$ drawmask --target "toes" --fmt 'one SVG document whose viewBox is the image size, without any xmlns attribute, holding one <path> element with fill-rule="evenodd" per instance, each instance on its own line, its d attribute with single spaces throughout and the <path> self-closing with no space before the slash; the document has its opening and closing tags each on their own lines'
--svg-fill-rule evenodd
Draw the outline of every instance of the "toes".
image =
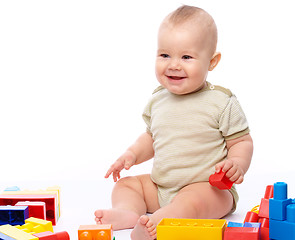
<svg viewBox="0 0 295 240">
<path fill-rule="evenodd" d="M 149 235 L 152 239 L 156 239 L 156 226 L 150 218 L 149 216 L 145 215 L 144 215 L 140 217 L 139 222 L 139 223 L 143 225 L 147 231 Z"/>
<path fill-rule="evenodd" d="M 152 238 L 156 238 L 156 229 L 153 230 L 149 232 L 149 233 Z"/>
<path fill-rule="evenodd" d="M 146 223 L 146 227 L 149 229 L 150 228 L 154 228 L 154 226 L 155 226 L 153 222 L 149 219 L 150 220 Z"/>
<path fill-rule="evenodd" d="M 146 215 L 142 215 L 139 220 L 142 225 L 146 225 L 149 221 L 149 217 Z"/>
<path fill-rule="evenodd" d="M 150 233 L 151 232 L 155 230 L 157 228 L 155 227 L 157 226 L 153 225 L 149 227 L 147 227 L 147 229 Z"/>
<path fill-rule="evenodd" d="M 102 224 L 102 223 L 101 219 L 100 219 L 96 217 L 95 220 L 96 224 Z"/>
<path fill-rule="evenodd" d="M 100 218 L 99 219 L 103 217 L 103 210 L 96 210 L 94 214 L 96 217 L 96 218 Z"/>
<path fill-rule="evenodd" d="M 102 224 L 103 212 L 103 210 L 96 210 L 94 214 L 95 214 L 95 220 L 96 224 Z"/>
</svg>

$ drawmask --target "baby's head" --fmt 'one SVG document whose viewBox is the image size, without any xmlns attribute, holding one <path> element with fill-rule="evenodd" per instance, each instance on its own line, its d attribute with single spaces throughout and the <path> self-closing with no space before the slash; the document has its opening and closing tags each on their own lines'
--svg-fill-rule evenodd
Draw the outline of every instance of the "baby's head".
<svg viewBox="0 0 295 240">
<path fill-rule="evenodd" d="M 156 74 L 159 82 L 171 92 L 179 95 L 193 92 L 199 90 L 205 86 L 208 70 L 213 70 L 220 60 L 220 53 L 216 53 L 217 37 L 217 29 L 213 18 L 205 11 L 196 7 L 186 6 L 182 6 L 167 16 L 162 23 L 159 29 L 158 40 L 158 48 L 156 66 Z"/>
</svg>

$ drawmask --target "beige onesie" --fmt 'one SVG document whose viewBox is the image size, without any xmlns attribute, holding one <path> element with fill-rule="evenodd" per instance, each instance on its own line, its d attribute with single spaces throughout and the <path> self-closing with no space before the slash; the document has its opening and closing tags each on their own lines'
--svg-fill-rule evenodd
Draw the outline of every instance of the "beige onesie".
<svg viewBox="0 0 295 240">
<path fill-rule="evenodd" d="M 185 95 L 177 95 L 170 93 L 167 89 L 160 87 L 155 90 L 150 100 L 143 113 L 143 117 L 147 125 L 147 131 L 152 135 L 154 142 L 154 149 L 155 153 L 151 177 L 158 187 L 158 195 L 160 206 L 164 206 L 171 202 L 174 196 L 185 186 L 192 183 L 199 182 L 208 181 L 209 177 L 214 171 L 215 164 L 225 159 L 227 155 L 226 140 L 237 138 L 249 133 L 248 123 L 244 114 L 235 96 L 227 89 L 207 83 L 208 86 L 199 91 Z M 238 200 L 238 195 L 234 186 L 230 191 L 234 195 L 235 205 Z"/>
</svg>

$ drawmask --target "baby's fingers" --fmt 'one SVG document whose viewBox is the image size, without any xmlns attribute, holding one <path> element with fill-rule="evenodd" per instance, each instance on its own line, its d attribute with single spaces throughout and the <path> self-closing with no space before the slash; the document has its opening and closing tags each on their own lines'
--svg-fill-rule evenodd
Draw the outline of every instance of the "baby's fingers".
<svg viewBox="0 0 295 240">
<path fill-rule="evenodd" d="M 105 178 L 107 178 L 112 174 L 113 170 L 112 166 L 110 169 L 109 167 L 109 169 L 105 175 Z"/>
<path fill-rule="evenodd" d="M 215 166 L 215 170 L 217 174 L 218 173 L 222 170 L 223 172 L 227 172 L 229 169 L 233 167 L 233 162 L 229 160 L 225 160 L 221 162 L 216 164 Z"/>
<path fill-rule="evenodd" d="M 224 164 L 222 168 L 222 171 L 225 172 L 226 172 L 234 166 L 232 165 L 234 165 L 232 161 L 228 160 L 226 160 L 225 159 Z"/>
<path fill-rule="evenodd" d="M 241 175 L 237 173 L 235 174 L 229 178 L 229 180 L 237 184 L 238 184 L 242 183 L 244 179 L 243 175 Z"/>
<path fill-rule="evenodd" d="M 113 174 L 113 178 L 118 176 L 120 172 L 120 168 L 119 170 L 116 166 L 115 168 L 115 165 L 112 165 L 107 172 L 105 176 L 105 178 L 107 178 L 112 174 Z"/>
<path fill-rule="evenodd" d="M 242 171 L 241 170 L 241 169 L 233 167 L 233 168 L 228 171 L 226 175 L 230 180 L 231 181 L 237 183 L 235 184 L 239 184 L 242 183 L 244 179 L 244 175 Z"/>
<path fill-rule="evenodd" d="M 235 182 L 237 184 L 241 184 L 244 180 L 244 176 L 241 175 Z"/>
<path fill-rule="evenodd" d="M 221 171 L 225 163 L 225 161 L 223 161 L 215 165 L 215 172 L 218 173 Z"/>
<path fill-rule="evenodd" d="M 120 172 L 114 172 L 113 174 L 113 178 L 114 182 L 117 182 L 121 177 L 120 176 Z"/>
<path fill-rule="evenodd" d="M 108 178 L 112 173 L 113 177 L 114 182 L 115 182 L 120 179 L 120 171 L 118 169 L 111 167 L 107 172 L 105 176 L 105 178 Z"/>
</svg>

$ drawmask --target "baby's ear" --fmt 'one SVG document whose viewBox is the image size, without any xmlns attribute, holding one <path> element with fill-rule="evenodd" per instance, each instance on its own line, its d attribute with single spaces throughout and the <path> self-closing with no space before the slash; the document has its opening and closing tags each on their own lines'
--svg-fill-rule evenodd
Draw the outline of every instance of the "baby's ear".
<svg viewBox="0 0 295 240">
<path fill-rule="evenodd" d="M 207 70 L 211 71 L 216 67 L 219 62 L 221 58 L 221 53 L 219 52 L 215 52 L 211 60 L 210 61 L 209 69 Z"/>
</svg>

